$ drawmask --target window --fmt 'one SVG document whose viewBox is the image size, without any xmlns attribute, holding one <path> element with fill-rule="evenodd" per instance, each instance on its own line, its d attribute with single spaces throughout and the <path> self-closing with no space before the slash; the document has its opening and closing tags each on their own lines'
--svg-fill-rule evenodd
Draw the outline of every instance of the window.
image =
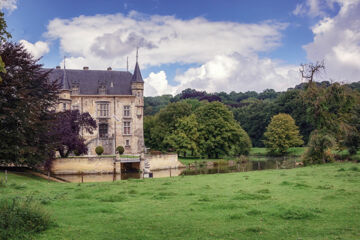
<svg viewBox="0 0 360 240">
<path fill-rule="evenodd" d="M 75 84 L 72 84 L 72 94 L 75 95 L 79 95 L 79 85 L 77 83 L 73 83 Z"/>
<path fill-rule="evenodd" d="M 130 106 L 124 106 L 124 117 L 130 117 Z"/>
<path fill-rule="evenodd" d="M 100 124 L 99 125 L 99 137 L 102 138 L 107 138 L 108 136 L 108 124 L 102 123 Z"/>
<path fill-rule="evenodd" d="M 109 115 L 109 103 L 98 103 L 97 116 L 98 117 L 108 117 Z"/>
<path fill-rule="evenodd" d="M 63 109 L 65 112 L 66 108 L 66 103 L 63 103 Z"/>
<path fill-rule="evenodd" d="M 105 95 L 106 93 L 106 86 L 105 85 L 101 85 L 100 87 L 99 85 L 99 94 L 101 95 Z"/>
<path fill-rule="evenodd" d="M 126 147 L 129 147 L 130 145 L 130 140 L 128 139 L 126 139 L 125 144 Z"/>
<path fill-rule="evenodd" d="M 77 105 L 73 105 L 72 108 L 74 110 L 79 110 L 79 106 Z"/>
<path fill-rule="evenodd" d="M 131 133 L 131 128 L 130 124 L 132 124 L 128 121 L 125 121 L 124 124 L 124 134 L 126 135 L 130 135 Z"/>
</svg>

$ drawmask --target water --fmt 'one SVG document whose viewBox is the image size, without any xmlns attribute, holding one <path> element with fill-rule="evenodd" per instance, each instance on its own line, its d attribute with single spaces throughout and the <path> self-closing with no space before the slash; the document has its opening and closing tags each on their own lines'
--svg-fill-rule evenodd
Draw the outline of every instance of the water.
<svg viewBox="0 0 360 240">
<path fill-rule="evenodd" d="M 251 158 L 251 161 L 241 162 L 243 163 L 238 163 L 234 161 L 229 161 L 225 163 L 219 164 L 214 163 L 210 162 L 199 162 L 196 166 L 195 164 L 189 165 L 185 168 L 175 169 L 170 169 L 153 171 L 153 178 L 157 178 L 170 177 L 182 175 L 214 174 L 219 173 L 242 172 L 263 170 L 270 169 L 288 169 L 292 168 L 297 167 L 296 162 L 297 158 L 289 157 L 285 158 L 263 157 L 257 157 L 255 158 Z M 126 172 L 128 173 L 106 174 L 95 174 L 73 175 L 55 175 L 58 177 L 70 182 L 108 182 L 120 180 L 124 180 L 132 178 L 135 179 L 139 179 L 143 178 L 143 174 L 138 172 Z"/>
</svg>

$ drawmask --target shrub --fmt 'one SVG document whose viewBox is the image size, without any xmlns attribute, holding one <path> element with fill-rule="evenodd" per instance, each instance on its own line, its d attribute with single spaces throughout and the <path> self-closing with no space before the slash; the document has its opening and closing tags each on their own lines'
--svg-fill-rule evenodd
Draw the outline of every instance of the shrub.
<svg viewBox="0 0 360 240">
<path fill-rule="evenodd" d="M 100 156 L 100 154 L 101 156 L 104 151 L 104 148 L 101 146 L 97 146 L 95 149 L 96 154 Z"/>
<path fill-rule="evenodd" d="M 310 139 L 308 145 L 309 146 L 306 152 L 305 151 L 304 160 L 303 158 L 304 165 L 319 164 L 323 163 L 332 162 L 334 161 L 334 157 L 332 151 L 332 149 L 334 149 L 336 145 L 336 141 L 334 137 L 330 134 L 325 131 L 322 131 L 314 130 L 310 137 Z"/>
<path fill-rule="evenodd" d="M 47 212 L 38 204 L 33 202 L 33 199 L 29 198 L 25 200 L 20 200 L 16 199 L 8 200 L 10 199 L 0 201 L 0 239 L 29 239 L 34 234 L 48 229 L 52 222 Z"/>
<path fill-rule="evenodd" d="M 119 146 L 116 148 L 116 152 L 120 155 L 122 155 L 124 152 L 124 147 L 123 146 Z"/>
</svg>

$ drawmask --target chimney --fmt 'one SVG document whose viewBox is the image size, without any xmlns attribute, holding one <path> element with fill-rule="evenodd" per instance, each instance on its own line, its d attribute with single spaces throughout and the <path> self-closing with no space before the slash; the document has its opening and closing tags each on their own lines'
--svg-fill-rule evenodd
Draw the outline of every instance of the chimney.
<svg viewBox="0 0 360 240">
<path fill-rule="evenodd" d="M 56 69 L 61 69 L 61 67 L 60 66 L 56 66 Z"/>
<path fill-rule="evenodd" d="M 89 70 L 89 67 L 88 66 L 84 66 L 83 69 L 84 70 Z"/>
<path fill-rule="evenodd" d="M 112 69 L 113 68 L 109 67 L 108 66 L 107 71 L 111 71 Z"/>
</svg>

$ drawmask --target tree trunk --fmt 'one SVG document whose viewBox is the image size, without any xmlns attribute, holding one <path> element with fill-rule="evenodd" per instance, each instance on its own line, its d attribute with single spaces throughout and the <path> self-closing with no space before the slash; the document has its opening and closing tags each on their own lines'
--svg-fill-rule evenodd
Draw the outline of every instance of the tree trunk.
<svg viewBox="0 0 360 240">
<path fill-rule="evenodd" d="M 186 152 L 185 150 L 183 155 L 185 159 L 187 153 Z"/>
</svg>

